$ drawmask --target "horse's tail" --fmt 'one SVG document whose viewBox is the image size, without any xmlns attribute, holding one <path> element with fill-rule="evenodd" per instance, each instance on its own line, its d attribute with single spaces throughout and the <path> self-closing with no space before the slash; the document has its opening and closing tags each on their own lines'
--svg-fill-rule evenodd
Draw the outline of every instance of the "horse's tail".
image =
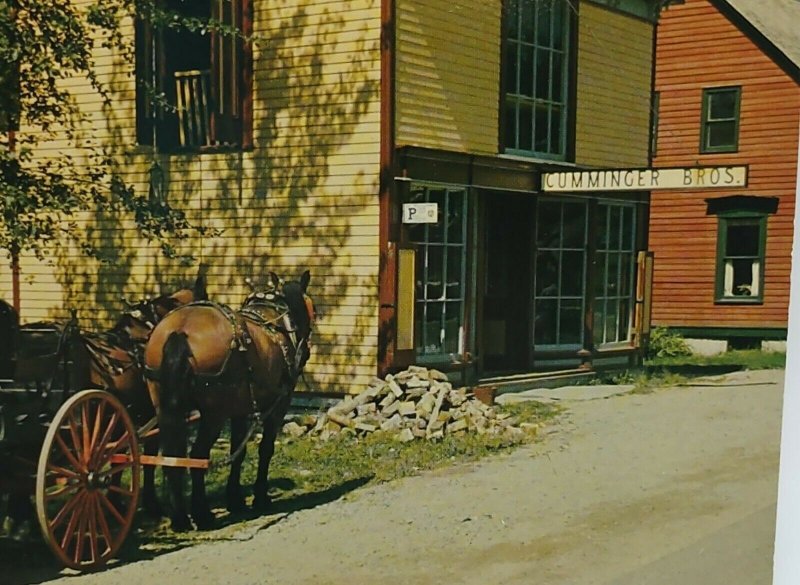
<svg viewBox="0 0 800 585">
<path fill-rule="evenodd" d="M 163 349 L 162 360 L 160 374 L 160 401 L 163 409 L 177 416 L 183 416 L 188 402 L 188 397 L 192 382 L 193 372 L 190 360 L 192 354 L 186 333 L 180 332 L 174 332 L 169 335 Z"/>
</svg>

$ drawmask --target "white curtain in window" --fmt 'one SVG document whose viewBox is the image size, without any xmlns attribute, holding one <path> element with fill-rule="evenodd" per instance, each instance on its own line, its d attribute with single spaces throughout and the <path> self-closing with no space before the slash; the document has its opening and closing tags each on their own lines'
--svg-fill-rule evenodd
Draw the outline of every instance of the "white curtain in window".
<svg viewBox="0 0 800 585">
<path fill-rule="evenodd" d="M 725 261 L 724 272 L 724 288 L 723 295 L 727 297 L 733 295 L 734 270 L 732 260 Z"/>
<path fill-rule="evenodd" d="M 750 296 L 758 296 L 760 293 L 759 289 L 760 277 L 760 261 L 754 260 L 752 264 L 752 279 Z"/>
</svg>

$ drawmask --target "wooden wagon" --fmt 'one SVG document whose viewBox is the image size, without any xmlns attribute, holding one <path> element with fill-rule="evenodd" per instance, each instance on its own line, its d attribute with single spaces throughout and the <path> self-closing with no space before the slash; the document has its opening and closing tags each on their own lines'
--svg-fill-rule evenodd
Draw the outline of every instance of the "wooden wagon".
<svg viewBox="0 0 800 585">
<path fill-rule="evenodd" d="M 91 570 L 102 566 L 116 555 L 132 527 L 140 490 L 141 464 L 207 468 L 208 461 L 140 455 L 139 442 L 159 432 L 153 419 L 137 427 L 123 402 L 105 389 L 88 389 L 86 361 L 89 357 L 74 316 L 68 324 L 42 323 L 23 327 L 14 332 L 17 341 L 13 359 L 0 359 L 0 492 L 19 498 L 34 498 L 36 513 L 44 539 L 63 565 L 80 570 Z"/>
</svg>

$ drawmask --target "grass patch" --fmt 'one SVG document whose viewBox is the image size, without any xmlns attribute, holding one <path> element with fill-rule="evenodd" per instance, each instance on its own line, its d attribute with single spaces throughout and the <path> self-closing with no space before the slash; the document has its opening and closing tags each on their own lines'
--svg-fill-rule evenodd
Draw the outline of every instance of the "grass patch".
<svg viewBox="0 0 800 585">
<path fill-rule="evenodd" d="M 712 356 L 691 355 L 687 356 L 657 357 L 645 360 L 644 367 L 619 371 L 600 372 L 590 383 L 600 385 L 610 384 L 619 385 L 634 385 L 632 393 L 643 394 L 652 392 L 655 388 L 681 385 L 696 377 L 722 374 L 735 371 L 750 370 L 779 369 L 785 367 L 786 357 L 785 353 L 754 350 L 734 350 Z"/>
<path fill-rule="evenodd" d="M 470 433 L 447 435 L 440 441 L 417 440 L 402 444 L 384 433 L 377 432 L 361 438 L 345 435 L 323 442 L 306 437 L 295 439 L 280 436 L 271 467 L 271 475 L 279 485 L 294 486 L 289 490 L 280 490 L 282 499 L 294 495 L 331 489 L 343 481 L 365 479 L 370 483 L 386 482 L 457 462 L 472 461 L 519 444 L 500 437 Z M 497 406 L 496 411 L 509 413 L 516 422 L 543 423 L 554 418 L 561 411 L 561 407 L 533 402 L 529 402 L 506 406 Z M 250 457 L 243 471 L 243 483 L 251 483 L 255 478 L 257 457 Z M 527 442 L 535 440 L 535 435 L 526 433 Z"/>
<path fill-rule="evenodd" d="M 288 513 L 326 503 L 342 497 L 362 486 L 391 481 L 431 470 L 473 461 L 520 445 L 537 441 L 540 433 L 527 432 L 517 440 L 496 436 L 461 433 L 446 436 L 438 441 L 415 440 L 404 444 L 383 433 L 377 432 L 361 438 L 345 435 L 324 442 L 307 437 L 295 438 L 279 436 L 270 470 L 270 482 L 273 507 L 269 514 Z M 209 469 L 206 483 L 209 500 L 218 513 L 220 529 L 203 533 L 172 533 L 165 521 L 155 524 L 140 523 L 137 536 L 138 544 L 159 554 L 200 541 L 224 539 L 236 531 L 236 524 L 258 517 L 251 513 L 233 517 L 219 511 L 225 504 L 225 485 L 228 475 L 228 467 Z M 523 402 L 511 405 L 495 405 L 497 413 L 509 413 L 515 424 L 534 423 L 542 427 L 556 419 L 564 411 L 561 406 L 534 402 Z M 250 444 L 242 471 L 242 483 L 247 494 L 256 476 L 258 455 L 255 444 Z M 230 447 L 226 437 L 222 437 L 212 452 L 212 461 L 224 459 Z M 159 492 L 162 503 L 167 501 L 166 488 L 159 479 Z"/>
<path fill-rule="evenodd" d="M 747 370 L 777 369 L 785 367 L 786 359 L 786 354 L 779 352 L 768 352 L 757 350 L 732 350 L 727 352 L 712 356 L 702 356 L 696 355 L 677 357 L 654 358 L 645 362 L 649 366 L 665 366 L 688 365 L 702 366 L 719 365 L 735 365 Z"/>
</svg>

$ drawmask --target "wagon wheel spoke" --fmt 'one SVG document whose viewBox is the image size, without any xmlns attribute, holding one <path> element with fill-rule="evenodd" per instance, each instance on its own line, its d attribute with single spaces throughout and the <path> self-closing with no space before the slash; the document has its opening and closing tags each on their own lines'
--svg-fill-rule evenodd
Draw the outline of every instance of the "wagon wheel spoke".
<svg viewBox="0 0 800 585">
<path fill-rule="evenodd" d="M 97 444 L 97 450 L 96 457 L 101 457 L 105 448 L 106 448 L 114 430 L 116 427 L 119 420 L 118 413 L 114 412 L 101 438 Z M 95 456 L 93 456 L 93 461 L 95 461 Z"/>
<path fill-rule="evenodd" d="M 67 516 L 85 497 L 85 492 L 81 492 L 67 502 L 61 509 L 50 523 L 51 530 L 54 530 L 60 526 Z"/>
<path fill-rule="evenodd" d="M 76 564 L 80 564 L 82 559 L 84 543 L 86 538 L 86 525 L 87 519 L 84 513 L 79 516 L 78 528 L 76 534 L 77 539 L 73 559 Z M 87 498 L 87 505 L 91 504 L 91 498 Z"/>
<path fill-rule="evenodd" d="M 54 491 L 50 491 L 46 492 L 45 496 L 47 500 L 52 500 L 58 498 L 62 498 L 65 496 L 69 496 L 78 492 L 83 486 L 78 483 L 76 484 L 69 484 L 65 486 L 60 487 Z"/>
<path fill-rule="evenodd" d="M 62 539 L 61 542 L 61 549 L 65 551 L 68 550 L 68 545 L 72 539 L 71 537 L 75 535 L 76 525 L 80 518 L 78 506 L 76 505 L 71 508 L 71 515 Z M 78 500 L 82 503 L 85 499 L 85 492 L 81 492 L 73 501 Z"/>
<path fill-rule="evenodd" d="M 108 522 L 105 515 L 103 513 L 99 498 L 95 498 L 95 514 L 99 523 L 103 538 L 106 542 L 107 550 L 109 550 L 114 546 L 114 542 Z"/>
<path fill-rule="evenodd" d="M 121 437 L 114 442 L 106 446 L 99 455 L 100 459 L 96 466 L 97 469 L 102 468 L 113 456 L 115 454 L 128 449 L 130 445 L 131 438 L 128 432 L 126 430 Z"/>
<path fill-rule="evenodd" d="M 95 512 L 97 504 L 96 493 L 91 495 L 96 497 L 90 497 L 90 501 L 88 511 L 88 520 L 89 540 L 91 556 L 92 561 L 95 562 L 100 558 L 98 547 L 98 534 L 97 517 Z"/>
<path fill-rule="evenodd" d="M 125 524 L 125 520 L 123 517 L 114 505 L 107 497 L 106 495 L 100 492 L 97 492 L 98 497 L 103 505 L 110 511 L 119 524 Z"/>
<path fill-rule="evenodd" d="M 108 490 L 119 494 L 128 498 L 132 498 L 136 495 L 134 491 L 125 489 L 115 485 L 109 485 Z"/>
<path fill-rule="evenodd" d="M 56 482 L 60 479 L 80 479 L 80 475 L 73 471 L 64 467 L 55 464 L 49 463 L 47 467 L 47 471 L 49 476 L 54 476 L 54 482 Z"/>
<path fill-rule="evenodd" d="M 84 463 L 88 466 L 91 452 L 90 449 L 90 439 L 89 416 L 88 410 L 89 404 L 84 402 L 81 406 L 81 420 L 82 442 L 81 444 Z"/>
<path fill-rule="evenodd" d="M 115 475 L 122 472 L 127 469 L 131 468 L 138 463 L 136 462 L 132 461 L 128 461 L 114 466 L 97 474 L 100 477 L 106 477 Z"/>
<path fill-rule="evenodd" d="M 94 455 L 96 448 L 102 425 L 102 419 L 105 412 L 105 402 L 101 402 L 98 406 L 95 415 L 94 423 L 94 427 L 92 433 L 90 445 L 90 452 Z"/>
<path fill-rule="evenodd" d="M 65 457 L 66 457 L 71 465 L 80 472 L 86 472 L 86 467 L 80 462 L 79 462 L 75 455 L 65 442 L 60 433 L 56 433 L 54 437 L 56 443 Z"/>
</svg>

